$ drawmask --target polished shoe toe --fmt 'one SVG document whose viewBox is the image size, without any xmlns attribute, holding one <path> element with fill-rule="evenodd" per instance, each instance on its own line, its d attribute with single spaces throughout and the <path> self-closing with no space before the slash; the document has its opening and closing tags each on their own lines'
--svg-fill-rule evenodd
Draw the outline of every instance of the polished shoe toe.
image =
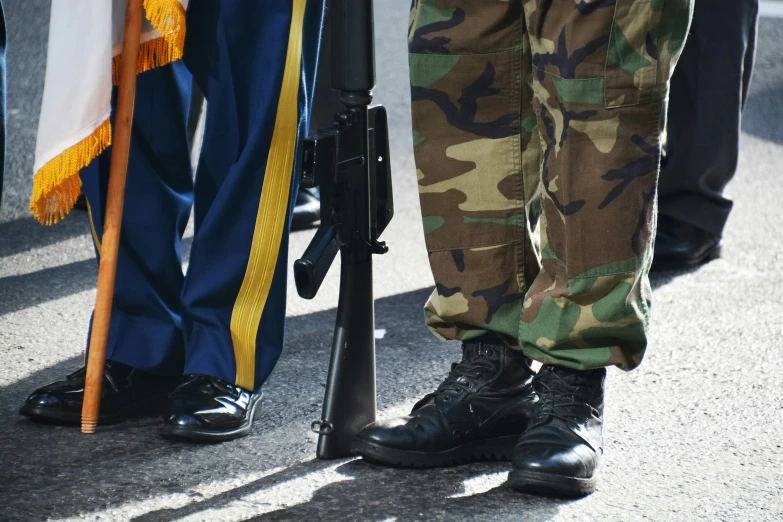
<svg viewBox="0 0 783 522">
<path fill-rule="evenodd" d="M 250 431 L 253 421 L 260 413 L 261 394 L 252 393 L 240 387 L 215 377 L 198 374 L 185 375 L 180 385 L 169 397 L 168 411 L 164 418 L 164 425 L 159 433 L 163 436 L 171 439 L 205 443 L 229 441 L 247 435 Z"/>
<path fill-rule="evenodd" d="M 207 428 L 207 425 L 201 417 L 189 414 L 174 414 L 176 415 L 171 415 L 163 421 L 168 425 L 175 426 L 182 428 L 193 429 L 203 429 Z"/>
<path fill-rule="evenodd" d="M 44 392 L 33 392 L 26 400 L 19 410 L 20 415 L 36 420 L 57 421 L 68 424 L 75 424 L 80 422 L 80 415 L 81 401 L 75 404 L 71 401 L 66 400 L 60 395 Z"/>
<path fill-rule="evenodd" d="M 67 401 L 64 401 L 62 397 L 49 393 L 43 392 L 41 393 L 34 393 L 25 401 L 24 407 L 36 407 L 59 408 L 67 407 Z"/>
<path fill-rule="evenodd" d="M 121 363 L 106 360 L 104 369 L 99 424 L 106 424 L 120 422 L 130 417 L 161 413 L 165 398 L 179 379 L 175 377 L 152 375 Z M 25 401 L 18 413 L 34 420 L 75 425 L 80 424 L 87 368 L 83 367 L 62 380 L 44 386 L 34 391 Z"/>
</svg>

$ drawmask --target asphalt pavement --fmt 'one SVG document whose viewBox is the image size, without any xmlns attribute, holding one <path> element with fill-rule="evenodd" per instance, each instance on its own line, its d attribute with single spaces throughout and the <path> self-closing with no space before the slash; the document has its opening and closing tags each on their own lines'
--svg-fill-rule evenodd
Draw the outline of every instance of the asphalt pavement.
<svg viewBox="0 0 783 522">
<path fill-rule="evenodd" d="M 607 390 L 606 445 L 598 492 L 582 500 L 563 501 L 518 494 L 504 487 L 508 464 L 482 464 L 423 471 L 383 469 L 356 460 L 316 461 L 316 436 L 308 428 L 320 416 L 340 271 L 333 267 L 320 295 L 313 301 L 300 300 L 290 284 L 285 352 L 267 386 L 262 415 L 250 437 L 230 443 L 207 446 L 177 444 L 158 438 L 155 418 L 102 428 L 93 436 L 82 436 L 77 429 L 35 424 L 16 416 L 18 406 L 30 391 L 81 366 L 85 329 L 95 296 L 96 269 L 86 214 L 75 212 L 56 227 L 40 227 L 26 212 L 45 60 L 48 2 L 41 0 L 5 0 L 9 33 L 9 149 L 0 231 L 0 520 L 189 520 L 375 520 L 379 521 L 444 520 L 605 520 L 750 521 L 783 520 L 783 272 L 783 241 L 781 163 L 783 159 L 783 18 L 762 18 L 757 69 L 746 113 L 739 171 L 727 193 L 736 203 L 726 234 L 723 258 L 698 269 L 654 277 L 654 328 L 646 361 L 635 372 L 610 371 Z M 437 342 L 423 326 L 421 308 L 433 284 L 423 244 L 410 137 L 405 53 L 408 3 L 398 0 L 376 0 L 378 81 L 376 100 L 390 108 L 396 215 L 385 236 L 392 250 L 376 262 L 377 327 L 387 331 L 377 342 L 379 417 L 405 413 L 420 396 L 437 386 L 459 354 L 458 344 Z M 290 258 L 295 259 L 308 243 L 312 230 L 292 235 Z"/>
</svg>

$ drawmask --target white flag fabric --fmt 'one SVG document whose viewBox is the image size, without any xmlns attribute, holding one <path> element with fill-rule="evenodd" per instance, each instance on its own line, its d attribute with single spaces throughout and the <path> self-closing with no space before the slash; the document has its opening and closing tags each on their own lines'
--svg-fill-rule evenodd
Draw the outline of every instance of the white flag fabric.
<svg viewBox="0 0 783 522">
<path fill-rule="evenodd" d="M 55 223 L 71 210 L 80 192 L 79 172 L 111 144 L 110 110 L 112 86 L 119 72 L 126 5 L 127 0 L 51 0 L 51 9 L 46 76 L 35 153 L 33 191 L 30 210 L 39 221 L 46 224 Z M 185 11 L 189 0 L 144 0 L 145 19 L 143 23 L 138 64 L 138 73 L 181 59 L 183 50 L 185 33 Z"/>
</svg>

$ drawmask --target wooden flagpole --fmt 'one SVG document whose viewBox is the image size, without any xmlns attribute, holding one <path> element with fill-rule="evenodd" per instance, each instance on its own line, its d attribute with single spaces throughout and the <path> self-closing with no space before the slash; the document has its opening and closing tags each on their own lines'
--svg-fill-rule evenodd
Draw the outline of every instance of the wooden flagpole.
<svg viewBox="0 0 783 522">
<path fill-rule="evenodd" d="M 82 433 L 95 433 L 99 412 L 116 270 L 132 126 L 136 84 L 137 67 L 143 11 L 143 0 L 127 0 L 127 4 L 116 115 L 115 120 L 109 182 L 101 248 L 96 300 L 90 342 L 81 425 Z"/>
</svg>

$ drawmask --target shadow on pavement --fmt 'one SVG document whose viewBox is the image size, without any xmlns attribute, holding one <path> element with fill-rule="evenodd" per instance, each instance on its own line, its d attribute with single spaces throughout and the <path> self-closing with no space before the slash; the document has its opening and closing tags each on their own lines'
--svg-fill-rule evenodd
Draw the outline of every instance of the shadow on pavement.
<svg viewBox="0 0 783 522">
<path fill-rule="evenodd" d="M 697 271 L 705 265 L 703 265 L 694 267 L 681 269 L 656 272 L 651 272 L 649 277 L 652 290 L 656 290 L 673 282 L 676 278 L 693 273 Z"/>
<path fill-rule="evenodd" d="M 335 310 L 288 318 L 286 350 L 266 388 L 261 417 L 250 436 L 230 443 L 206 446 L 178 444 L 161 439 L 156 432 L 161 422 L 155 418 L 139 419 L 119 425 L 101 427 L 95 436 L 83 436 L 77 428 L 34 423 L 17 415 L 18 406 L 33 389 L 62 377 L 82 365 L 82 357 L 76 355 L 0 388 L 0 520 L 38 520 L 103 513 L 102 517 L 128 518 L 129 509 L 143 520 L 168 520 L 192 512 L 196 513 L 260 491 L 259 504 L 266 504 L 266 488 L 291 480 L 310 481 L 309 476 L 341 463 L 313 461 L 316 436 L 309 431 L 311 421 L 320 417 Z M 310 501 L 267 517 L 315 518 L 317 513 L 331 509 L 338 519 L 350 518 L 360 504 L 365 506 L 367 517 L 396 516 L 401 520 L 415 518 L 426 508 L 428 513 L 464 520 L 495 505 L 515 503 L 523 514 L 535 502 L 544 502 L 541 513 L 555 513 L 552 501 L 539 501 L 498 488 L 474 497 L 447 498 L 460 491 L 465 480 L 482 474 L 504 472 L 503 465 L 474 465 L 438 471 L 384 470 L 359 462 L 342 465 L 335 471 L 351 479 L 334 485 L 325 480 Z M 421 307 L 430 290 L 423 289 L 378 300 L 375 313 L 388 332 L 377 344 L 379 409 L 408 408 L 415 399 L 434 388 L 447 372 L 450 362 L 458 356 L 458 345 L 436 341 L 422 324 Z M 235 480 L 240 487 L 214 495 L 227 480 Z M 329 507 L 326 503 L 341 496 L 342 502 Z M 126 509 L 126 516 L 110 514 L 117 509 Z"/>
<path fill-rule="evenodd" d="M 251 521 L 286 521 L 323 519 L 328 520 L 395 520 L 402 521 L 425 520 L 532 520 L 541 521 L 553 519 L 561 506 L 571 501 L 541 498 L 516 492 L 502 484 L 486 491 L 473 494 L 464 490 L 466 481 L 483 474 L 505 471 L 508 465 L 478 465 L 429 470 L 405 470 L 377 467 L 358 459 L 339 466 L 336 471 L 349 479 L 331 483 L 316 491 L 310 501 L 255 517 Z"/>
<path fill-rule="evenodd" d="M 76 356 L 44 369 L 10 385 L 0 388 L 0 436 L 3 440 L 0 451 L 0 520 L 40 520 L 57 516 L 70 516 L 88 508 L 90 500 L 101 496 L 101 491 L 125 487 L 131 479 L 134 467 L 124 463 L 137 463 L 143 465 L 160 454 L 161 446 L 153 437 L 152 425 L 158 422 L 154 419 L 145 419 L 121 426 L 102 427 L 98 436 L 81 436 L 77 427 L 48 425 L 32 422 L 19 416 L 18 408 L 29 393 L 41 385 L 60 379 L 80 366 L 83 358 Z M 177 453 L 189 448 L 172 448 Z M 131 474 L 124 473 L 126 468 Z"/>
<path fill-rule="evenodd" d="M 65 219 L 56 225 L 47 227 L 42 225 L 32 217 L 19 219 L 0 223 L 0 259 L 22 252 L 51 245 L 63 241 L 90 233 L 90 224 L 86 212 L 75 211 Z"/>
<path fill-rule="evenodd" d="M 0 278 L 0 316 L 88 290 L 96 289 L 98 265 L 94 258 L 60 265 L 24 274 Z M 186 259 L 189 254 L 192 243 L 192 236 L 182 240 L 183 257 Z M 49 236 L 39 232 L 32 238 L 45 238 Z M 63 233 L 58 240 L 67 239 Z M 29 248 L 21 248 L 17 251 L 24 251 Z M 48 240 L 39 241 L 38 246 Z M 36 221 L 35 226 L 42 227 Z M 4 247 L 0 247 L 1 254 Z M 8 250 L 14 248 L 13 244 Z M 16 246 L 22 245 L 18 242 Z"/>
<path fill-rule="evenodd" d="M 97 262 L 93 259 L 86 259 L 25 274 L 0 278 L 0 316 L 29 308 L 50 301 L 69 296 L 77 293 L 95 288 L 97 283 Z"/>
<path fill-rule="evenodd" d="M 140 521 L 170 520 L 221 508 L 252 495 L 259 505 L 290 481 L 306 481 L 321 477 L 320 487 L 313 486 L 312 498 L 300 498 L 282 503 L 270 497 L 273 506 L 290 506 L 258 516 L 257 520 L 423 519 L 465 520 L 507 516 L 511 506 L 520 516 L 546 521 L 557 513 L 560 503 L 508 491 L 496 477 L 489 490 L 462 494 L 467 481 L 481 475 L 504 473 L 505 464 L 480 464 L 437 470 L 394 470 L 372 466 L 358 460 L 346 463 L 314 461 L 315 436 L 309 432 L 310 422 L 320 416 L 335 314 L 335 309 L 287 318 L 285 352 L 265 390 L 262 415 L 251 436 L 232 443 L 210 446 L 184 445 L 162 440 L 157 433 L 160 420 L 153 418 L 135 420 L 121 425 L 101 427 L 95 436 L 80 435 L 78 428 L 36 424 L 16 415 L 19 405 L 34 388 L 62 378 L 82 365 L 82 356 L 72 357 L 0 388 L 0 520 L 39 520 L 108 511 L 142 503 Z M 441 344 L 425 331 L 421 309 L 430 292 L 427 288 L 378 300 L 376 307 L 377 322 L 388 330 L 385 338 L 377 342 L 379 408 L 403 406 L 435 388 L 458 355 L 457 344 Z M 90 259 L 24 275 L 0 279 L 0 315 L 95 287 L 96 263 Z M 243 484 L 218 494 L 201 494 L 205 485 L 225 483 L 230 478 Z M 660 287 L 684 272 L 671 272 L 653 276 L 653 287 Z M 76 235 L 76 228 L 64 231 L 59 239 L 30 239 L 31 244 L 47 244 Z M 7 247 L 1 252 L 24 251 L 24 247 Z M 322 480 L 325 472 L 331 473 L 332 480 Z M 44 236 L 39 227 L 32 236 Z"/>
<path fill-rule="evenodd" d="M 271 475 L 208 499 L 179 509 L 164 509 L 134 518 L 132 522 L 160 522 L 179 519 L 188 516 L 209 516 L 203 511 L 228 507 L 234 502 L 266 490 L 270 493 L 281 492 L 294 480 L 332 468 L 339 478 L 315 490 L 309 500 L 248 519 L 254 521 L 344 520 L 397 520 L 402 521 L 425 520 L 490 520 L 509 519 L 509 511 L 515 512 L 512 520 L 522 520 L 528 517 L 537 520 L 549 520 L 558 512 L 559 506 L 568 502 L 542 498 L 517 493 L 502 485 L 478 492 L 466 491 L 466 482 L 487 475 L 505 475 L 507 464 L 479 464 L 440 469 L 420 470 L 385 468 L 354 460 L 335 466 L 334 462 L 312 460 Z"/>
</svg>

